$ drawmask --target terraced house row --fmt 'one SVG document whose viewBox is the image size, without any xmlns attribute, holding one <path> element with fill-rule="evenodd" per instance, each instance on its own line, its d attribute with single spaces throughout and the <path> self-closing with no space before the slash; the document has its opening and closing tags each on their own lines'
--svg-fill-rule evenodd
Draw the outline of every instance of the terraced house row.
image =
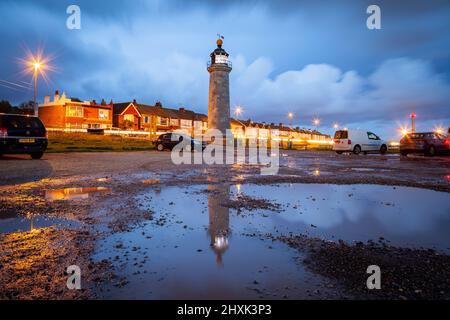
<svg viewBox="0 0 450 320">
<path fill-rule="evenodd" d="M 150 105 L 139 103 L 135 100 L 122 103 L 107 102 L 103 100 L 99 103 L 95 101 L 82 101 L 76 98 L 68 98 L 64 92 L 60 95 L 57 90 L 52 101 L 49 96 L 45 97 L 44 103 L 39 106 L 39 116 L 48 129 L 76 130 L 99 129 L 119 130 L 137 132 L 147 132 L 157 134 L 173 131 L 181 131 L 191 135 L 205 132 L 208 128 L 208 119 L 207 115 L 182 108 L 175 109 L 163 107 L 160 102 Z M 272 139 L 273 136 L 277 136 L 283 141 L 291 141 L 298 143 L 302 142 L 327 144 L 331 140 L 330 136 L 326 135 L 314 130 L 292 128 L 282 124 L 253 122 L 252 120 L 245 120 L 231 119 L 231 128 L 235 136 L 243 138 Z"/>
</svg>

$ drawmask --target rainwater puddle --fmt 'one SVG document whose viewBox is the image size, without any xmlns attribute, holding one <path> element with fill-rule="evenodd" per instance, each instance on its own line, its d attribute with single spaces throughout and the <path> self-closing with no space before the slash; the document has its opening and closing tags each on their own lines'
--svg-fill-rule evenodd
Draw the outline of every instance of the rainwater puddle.
<svg viewBox="0 0 450 320">
<path fill-rule="evenodd" d="M 306 234 L 330 240 L 363 241 L 383 237 L 394 245 L 418 247 L 434 247 L 445 251 L 450 243 L 450 194 L 413 188 L 364 185 L 287 184 L 264 186 L 235 184 L 230 186 L 218 185 L 202 186 L 168 187 L 158 191 L 150 191 L 136 196 L 136 201 L 155 212 L 153 220 L 144 222 L 130 232 L 116 233 L 99 242 L 94 258 L 99 260 L 110 258 L 118 271 L 118 275 L 126 277 L 128 284 L 118 287 L 112 283 L 102 287 L 101 295 L 106 298 L 149 299 L 196 299 L 309 298 L 309 293 L 320 287 L 320 297 L 332 297 L 336 292 L 324 287 L 324 279 L 307 271 L 298 260 L 303 258 L 302 254 L 281 243 L 251 235 L 269 233 L 275 235 Z M 268 200 L 278 203 L 284 211 L 276 212 L 267 210 L 239 211 L 222 205 L 229 199 L 237 199 L 239 195 Z"/>
<path fill-rule="evenodd" d="M 111 188 L 99 187 L 88 187 L 84 188 L 67 188 L 63 189 L 45 190 L 45 199 L 50 201 L 71 200 L 81 200 L 89 198 L 89 194 L 95 193 L 111 191 Z"/>
<path fill-rule="evenodd" d="M 14 233 L 23 232 L 27 232 L 38 229 L 43 228 L 54 226 L 63 227 L 75 227 L 80 226 L 78 222 L 68 220 L 59 218 L 53 218 L 44 216 L 26 217 L 15 214 L 17 213 L 10 211 L 0 213 L 0 234 Z"/>
</svg>

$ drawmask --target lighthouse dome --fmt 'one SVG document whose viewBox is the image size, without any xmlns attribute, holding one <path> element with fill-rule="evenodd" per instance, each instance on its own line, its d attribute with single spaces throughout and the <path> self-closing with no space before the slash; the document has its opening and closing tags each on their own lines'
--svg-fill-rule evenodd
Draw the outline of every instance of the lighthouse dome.
<svg viewBox="0 0 450 320">
<path fill-rule="evenodd" d="M 227 66 L 230 62 L 228 60 L 229 54 L 222 48 L 223 42 L 223 40 L 222 39 L 218 39 L 216 43 L 217 43 L 217 47 L 210 55 L 211 59 L 210 64 L 227 64 Z"/>
</svg>

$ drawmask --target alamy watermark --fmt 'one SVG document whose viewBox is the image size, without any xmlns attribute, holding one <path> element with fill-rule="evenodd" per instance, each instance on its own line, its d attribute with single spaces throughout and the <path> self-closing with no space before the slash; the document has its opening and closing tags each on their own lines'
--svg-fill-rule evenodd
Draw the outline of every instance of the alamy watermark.
<svg viewBox="0 0 450 320">
<path fill-rule="evenodd" d="M 203 134 L 194 135 L 193 139 L 189 135 L 177 134 L 172 134 L 171 138 L 173 142 L 178 142 L 172 149 L 171 157 L 172 161 L 175 165 L 190 164 L 205 164 L 209 165 L 220 164 L 238 164 L 261 165 L 260 171 L 262 175 L 277 175 L 279 168 L 279 137 L 278 132 L 273 132 L 270 138 L 259 139 L 255 137 L 236 138 L 231 130 L 226 130 L 225 136 L 220 130 L 214 129 L 209 129 Z"/>
<path fill-rule="evenodd" d="M 376 289 L 379 290 L 381 289 L 381 270 L 379 266 L 375 265 L 370 265 L 367 269 L 366 273 L 371 274 L 368 278 L 366 282 L 367 288 L 370 290 Z"/>
<path fill-rule="evenodd" d="M 369 5 L 366 11 L 368 15 L 369 14 L 371 15 L 367 18 L 366 25 L 369 30 L 380 30 L 381 28 L 381 8 L 377 5 Z"/>
<path fill-rule="evenodd" d="M 68 267 L 66 271 L 69 276 L 67 280 L 66 285 L 69 290 L 80 290 L 81 288 L 81 268 L 76 265 L 72 265 Z"/>
<path fill-rule="evenodd" d="M 72 30 L 80 30 L 81 28 L 81 10 L 79 6 L 77 5 L 71 5 L 67 7 L 66 12 L 69 16 L 66 21 L 66 25 L 67 29 Z"/>
</svg>

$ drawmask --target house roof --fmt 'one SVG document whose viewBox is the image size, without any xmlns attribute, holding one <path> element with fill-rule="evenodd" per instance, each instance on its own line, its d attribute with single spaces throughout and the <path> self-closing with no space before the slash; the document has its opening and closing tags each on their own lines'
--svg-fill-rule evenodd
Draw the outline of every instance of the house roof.
<svg viewBox="0 0 450 320">
<path fill-rule="evenodd" d="M 122 112 L 133 102 L 128 102 L 124 103 L 114 103 L 113 106 L 113 113 L 116 114 L 122 114 Z"/>
</svg>

